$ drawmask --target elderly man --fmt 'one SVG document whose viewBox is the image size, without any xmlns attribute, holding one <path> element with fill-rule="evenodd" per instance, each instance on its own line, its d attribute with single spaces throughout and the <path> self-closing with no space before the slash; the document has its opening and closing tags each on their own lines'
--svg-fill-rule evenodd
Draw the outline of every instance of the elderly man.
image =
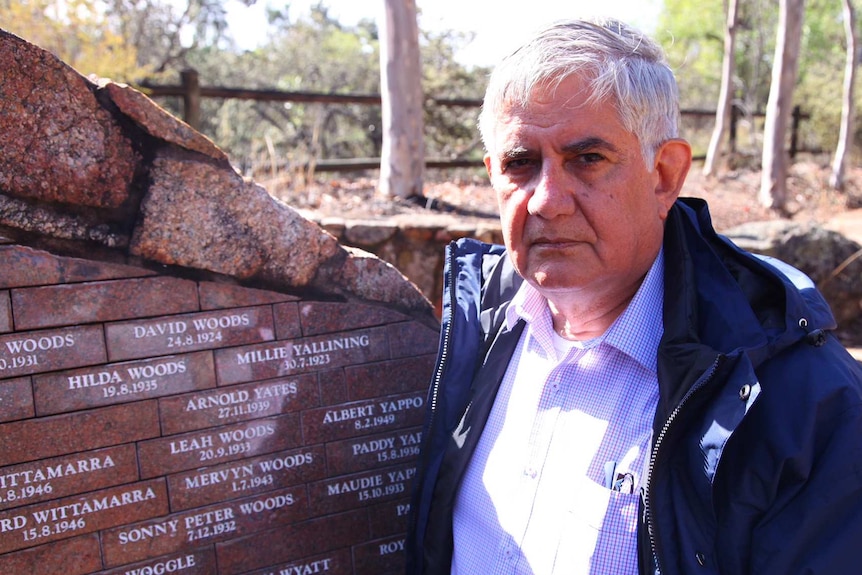
<svg viewBox="0 0 862 575">
<path fill-rule="evenodd" d="M 713 232 L 705 202 L 678 198 L 691 162 L 690 146 L 678 136 L 678 100 L 675 81 L 658 45 L 620 22 L 571 21 L 548 26 L 502 62 L 491 76 L 480 121 L 487 170 L 499 201 L 505 248 L 463 239 L 448 250 L 440 355 L 431 388 L 407 544 L 409 574 L 738 574 L 845 573 L 853 570 L 862 533 L 862 374 L 858 365 L 829 332 L 835 324 L 827 305 L 805 276 L 788 266 L 746 254 Z"/>
</svg>

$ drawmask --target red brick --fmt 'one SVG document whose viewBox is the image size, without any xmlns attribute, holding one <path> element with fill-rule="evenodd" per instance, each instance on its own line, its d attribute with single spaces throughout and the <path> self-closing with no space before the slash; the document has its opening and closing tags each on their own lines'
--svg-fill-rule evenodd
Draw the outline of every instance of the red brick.
<svg viewBox="0 0 862 575">
<path fill-rule="evenodd" d="M 300 446 L 302 439 L 298 423 L 298 415 L 289 414 L 276 417 L 256 420 L 197 432 L 170 436 L 139 443 L 138 447 L 141 464 L 141 475 L 146 478 L 255 456 Z"/>
<path fill-rule="evenodd" d="M 164 398 L 159 402 L 163 433 L 167 435 L 266 417 L 319 406 L 320 404 L 317 378 L 312 374 L 285 378 L 219 388 L 208 391 Z"/>
<path fill-rule="evenodd" d="M 0 530 L 0 553 L 11 551 L 110 528 L 128 522 L 135 522 L 162 515 L 167 512 L 168 504 L 164 481 L 160 479 L 150 481 L 124 485 L 82 495 L 25 506 L 0 512 L 0 524 L 10 525 L 11 529 Z"/>
<path fill-rule="evenodd" d="M 354 547 L 355 572 L 364 574 L 387 575 L 402 575 L 405 569 L 404 536 L 400 535 L 370 542 Z"/>
<path fill-rule="evenodd" d="M 299 308 L 297 303 L 284 303 L 273 306 L 273 313 L 275 322 L 277 338 L 280 340 L 298 338 L 303 335 L 299 313 Z"/>
<path fill-rule="evenodd" d="M 439 340 L 439 329 L 432 329 L 416 321 L 387 325 L 389 338 L 391 343 L 391 358 L 410 357 L 426 354 L 436 354 Z"/>
<path fill-rule="evenodd" d="M 347 402 L 350 400 L 346 384 L 345 374 L 343 368 L 330 370 L 321 372 L 318 374 L 320 386 L 321 405 L 333 405 Z"/>
<path fill-rule="evenodd" d="M 101 555 L 98 536 L 95 532 L 87 535 L 65 539 L 11 553 L 0 555 L 0 573 L 11 575 L 82 575 L 95 572 L 101 567 Z"/>
<path fill-rule="evenodd" d="M 208 547 L 195 550 L 166 555 L 145 560 L 134 564 L 130 564 L 114 569 L 99 572 L 93 575 L 154 575 L 158 574 L 171 575 L 177 573 L 183 575 L 213 575 L 217 573 L 217 568 L 215 560 L 215 553 L 213 547 Z"/>
<path fill-rule="evenodd" d="M 313 446 L 294 450 L 281 452 L 216 466 L 199 469 L 189 472 L 168 476 L 171 509 L 177 511 L 211 504 L 241 497 L 245 497 L 320 479 L 326 475 L 326 463 L 323 446 Z"/>
<path fill-rule="evenodd" d="M 30 378 L 25 377 L 16 379 L 0 380 L 0 423 L 35 416 L 32 386 Z"/>
<path fill-rule="evenodd" d="M 101 326 L 81 326 L 61 329 L 30 332 L 22 332 L 0 336 L 0 377 L 5 378 L 96 364 L 106 362 L 106 356 L 103 332 Z"/>
<path fill-rule="evenodd" d="M 389 308 L 379 306 L 365 305 L 352 302 L 348 303 L 303 301 L 299 305 L 299 315 L 301 322 L 303 335 L 308 336 L 364 328 L 398 322 L 403 322 L 407 317 Z M 278 317 L 278 306 L 276 306 L 276 317 Z"/>
<path fill-rule="evenodd" d="M 411 465 L 394 467 L 332 478 L 309 484 L 308 488 L 311 506 L 317 513 L 331 513 L 370 505 L 396 499 L 402 499 L 409 494 L 415 467 Z"/>
<path fill-rule="evenodd" d="M 18 245 L 0 246 L 0 269 L 4 270 L 0 277 L 0 287 L 4 288 L 33 286 L 138 277 L 153 276 L 154 272 L 142 268 L 75 258 L 55 256 L 47 252 Z"/>
<path fill-rule="evenodd" d="M 304 520 L 308 516 L 307 498 L 304 487 L 295 487 L 287 489 L 169 515 L 155 519 L 108 530 L 101 533 L 105 566 L 112 567 L 131 562 L 141 561 L 151 557 L 177 553 L 228 540 Z M 221 564 L 218 571 L 225 572 Z"/>
<path fill-rule="evenodd" d="M 327 461 L 331 475 L 338 475 L 405 463 L 415 462 L 418 456 L 421 439 L 421 427 L 413 428 L 329 443 L 326 447 Z"/>
<path fill-rule="evenodd" d="M 291 342 L 281 341 L 258 345 L 216 351 L 216 367 L 220 384 L 223 385 L 277 377 L 298 373 L 326 370 L 347 365 L 354 365 L 388 358 L 388 345 L 384 328 L 376 328 L 364 331 L 348 332 L 321 337 L 299 339 Z"/>
<path fill-rule="evenodd" d="M 240 345 L 274 340 L 273 322 L 270 306 L 262 306 L 170 316 L 163 315 L 154 319 L 109 324 L 105 327 L 109 359 L 115 361 Z"/>
<path fill-rule="evenodd" d="M 209 310 L 262 305 L 291 301 L 300 299 L 294 296 L 273 291 L 268 291 L 225 283 L 205 282 L 200 282 L 198 287 L 202 310 Z"/>
<path fill-rule="evenodd" d="M 303 435 L 307 443 L 326 442 L 414 426 L 421 424 L 424 412 L 424 393 L 414 393 L 373 400 L 360 401 L 305 411 L 302 415 Z"/>
<path fill-rule="evenodd" d="M 386 537 L 394 535 L 402 535 L 406 532 L 410 506 L 410 502 L 409 498 L 405 498 L 385 502 L 368 508 L 370 522 L 371 536 L 374 538 Z"/>
<path fill-rule="evenodd" d="M 0 333 L 5 333 L 13 331 L 11 305 L 11 301 L 9 291 L 2 291 L 0 294 Z"/>
<path fill-rule="evenodd" d="M 158 436 L 159 430 L 156 401 L 143 401 L 117 406 L 111 406 L 87 411 L 9 423 L 0 425 L 0 465 L 6 465 L 127 443 Z"/>
<path fill-rule="evenodd" d="M 0 510 L 91 491 L 125 483 L 130 483 L 138 479 L 137 459 L 134 445 L 125 445 L 42 460 L 0 468 Z"/>
<path fill-rule="evenodd" d="M 394 360 L 345 368 L 346 381 L 349 395 L 351 399 L 361 399 L 422 390 L 427 390 L 432 376 L 435 360 L 434 354 L 404 359 Z"/>
<path fill-rule="evenodd" d="M 296 561 L 272 565 L 267 568 L 247 573 L 246 575 L 293 575 L 316 574 L 320 573 L 328 575 L 354 575 L 350 550 L 342 549 L 331 553 L 309 557 Z"/>
<path fill-rule="evenodd" d="M 290 524 L 278 529 L 273 529 L 259 534 L 222 543 L 215 546 L 221 575 L 234 575 L 266 566 L 289 562 L 299 562 L 306 558 L 337 551 L 368 540 L 368 521 L 365 509 L 316 519 L 297 524 Z"/>
<path fill-rule="evenodd" d="M 93 407 L 123 403 L 212 387 L 215 383 L 213 359 L 210 351 L 184 355 L 170 356 L 142 361 L 102 365 L 90 368 L 56 373 L 34 377 L 34 392 L 37 411 L 40 415 L 72 411 Z"/>
<path fill-rule="evenodd" d="M 171 277 L 158 277 L 93 282 L 18 289 L 12 290 L 12 299 L 16 328 L 20 330 L 116 320 L 193 311 L 199 309 L 195 282 Z"/>
</svg>

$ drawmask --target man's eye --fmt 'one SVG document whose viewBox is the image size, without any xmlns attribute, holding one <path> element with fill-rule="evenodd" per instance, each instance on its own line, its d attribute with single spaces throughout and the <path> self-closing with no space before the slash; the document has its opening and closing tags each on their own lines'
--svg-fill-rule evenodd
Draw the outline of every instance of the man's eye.
<svg viewBox="0 0 862 575">
<path fill-rule="evenodd" d="M 577 157 L 577 161 L 582 164 L 592 164 L 600 162 L 604 160 L 604 156 L 600 154 L 596 153 L 584 153 L 586 154 L 581 154 Z"/>
<path fill-rule="evenodd" d="M 503 166 L 503 171 L 505 172 L 515 170 L 520 170 L 531 166 L 534 164 L 534 160 L 529 158 L 515 158 L 505 162 Z"/>
</svg>

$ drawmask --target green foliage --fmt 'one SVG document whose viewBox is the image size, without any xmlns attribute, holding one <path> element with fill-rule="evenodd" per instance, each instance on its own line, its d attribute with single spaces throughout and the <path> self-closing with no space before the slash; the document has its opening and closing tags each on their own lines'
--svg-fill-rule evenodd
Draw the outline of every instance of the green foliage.
<svg viewBox="0 0 862 575">
<path fill-rule="evenodd" d="M 137 60 L 137 48 L 128 38 L 109 26 L 103 6 L 95 0 L 8 0 L 0 3 L 0 21 L 6 30 L 49 51 L 84 75 L 93 75 L 101 77 L 119 77 L 134 80 L 152 72 L 145 67 L 140 67 Z"/>
<path fill-rule="evenodd" d="M 844 36 L 841 1 L 836 0 L 807 0 L 798 77 L 794 100 L 810 118 L 803 123 L 801 144 L 806 147 L 830 150 L 835 146 L 841 114 L 841 98 L 846 43 Z M 656 38 L 666 48 L 670 62 L 678 77 L 683 108 L 714 109 L 718 97 L 726 15 L 726 2 L 702 2 L 698 0 L 665 0 Z M 749 113 L 761 112 L 765 109 L 769 94 L 778 20 L 778 4 L 772 0 L 741 0 L 739 4 L 739 20 L 736 44 L 736 73 L 734 79 L 735 102 Z M 761 127 L 759 122 L 750 122 L 756 131 L 757 136 Z"/>
</svg>

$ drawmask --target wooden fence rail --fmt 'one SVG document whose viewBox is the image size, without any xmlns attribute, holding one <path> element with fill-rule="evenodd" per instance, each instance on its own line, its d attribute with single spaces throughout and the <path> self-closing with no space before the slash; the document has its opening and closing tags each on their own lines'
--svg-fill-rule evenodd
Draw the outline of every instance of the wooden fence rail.
<svg viewBox="0 0 862 575">
<path fill-rule="evenodd" d="M 381 105 L 380 94 L 342 94 L 264 89 L 254 89 L 201 86 L 198 71 L 188 69 L 181 72 L 181 83 L 177 85 L 156 85 L 142 82 L 141 88 L 151 97 L 182 97 L 183 120 L 193 128 L 200 129 L 200 106 L 202 98 L 239 99 L 261 101 L 342 104 Z M 345 160 L 323 159 L 315 161 L 315 170 L 321 172 L 370 170 L 379 168 L 380 160 L 376 158 L 355 158 Z M 811 118 L 797 106 L 793 108 L 789 154 L 792 159 L 801 151 L 817 151 L 799 148 L 800 121 Z M 742 117 L 762 118 L 766 115 L 761 112 L 745 114 L 738 106 L 733 106 L 729 130 L 729 146 L 732 153 L 737 152 L 737 127 Z M 426 160 L 426 168 L 440 168 L 483 167 L 482 160 L 450 159 Z M 427 103 L 438 106 L 479 108 L 483 104 L 481 99 L 452 98 L 427 98 Z M 680 115 L 696 117 L 714 117 L 715 110 L 683 109 Z M 695 160 L 702 160 L 704 156 L 694 156 Z"/>
</svg>

